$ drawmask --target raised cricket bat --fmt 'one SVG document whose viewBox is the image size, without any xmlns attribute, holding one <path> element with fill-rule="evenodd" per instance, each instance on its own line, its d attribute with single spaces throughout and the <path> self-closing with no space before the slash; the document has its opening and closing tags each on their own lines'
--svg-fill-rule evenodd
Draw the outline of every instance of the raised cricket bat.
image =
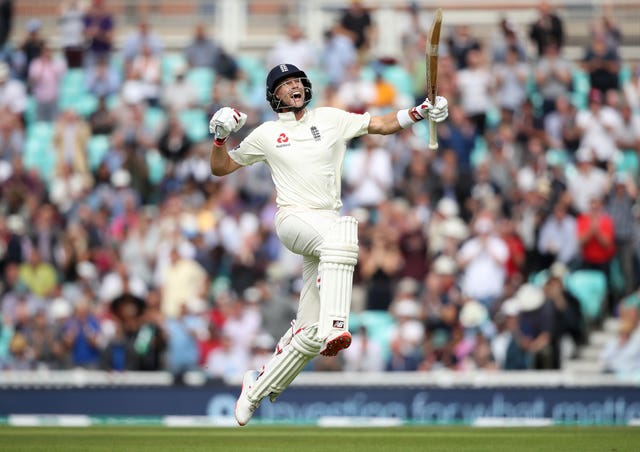
<svg viewBox="0 0 640 452">
<path fill-rule="evenodd" d="M 432 104 L 435 104 L 435 100 L 437 95 L 438 59 L 440 33 L 442 21 L 442 9 L 436 9 L 432 25 L 430 30 L 425 52 L 426 60 L 426 64 L 427 96 Z M 429 121 L 429 148 L 435 151 L 438 147 L 436 123 L 433 121 Z"/>
</svg>

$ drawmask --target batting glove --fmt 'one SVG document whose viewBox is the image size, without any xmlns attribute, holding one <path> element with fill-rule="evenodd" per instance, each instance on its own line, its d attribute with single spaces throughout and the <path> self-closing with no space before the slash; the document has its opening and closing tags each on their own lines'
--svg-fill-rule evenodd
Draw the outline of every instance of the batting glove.
<svg viewBox="0 0 640 452">
<path fill-rule="evenodd" d="M 438 123 L 444 121 L 448 116 L 448 103 L 447 99 L 441 96 L 436 96 L 435 105 L 430 102 L 428 98 L 420 105 L 415 108 L 416 114 L 431 121 Z"/>
<path fill-rule="evenodd" d="M 216 144 L 220 145 L 225 143 L 230 133 L 239 131 L 244 125 L 248 116 L 234 108 L 228 107 L 224 107 L 215 112 L 210 121 L 209 128 L 210 133 L 214 134 L 214 140 Z"/>
</svg>

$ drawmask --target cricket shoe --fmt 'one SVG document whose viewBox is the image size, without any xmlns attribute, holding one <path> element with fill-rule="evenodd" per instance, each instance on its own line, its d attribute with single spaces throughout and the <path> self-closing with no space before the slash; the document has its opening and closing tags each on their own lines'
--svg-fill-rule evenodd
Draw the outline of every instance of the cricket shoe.
<svg viewBox="0 0 640 452">
<path fill-rule="evenodd" d="M 336 356 L 338 352 L 349 347 L 351 344 L 352 338 L 351 334 L 347 331 L 336 334 L 335 336 L 329 336 L 325 341 L 324 347 L 320 352 L 321 355 L 331 357 Z"/>
<path fill-rule="evenodd" d="M 244 374 L 240 396 L 237 400 L 235 406 L 235 416 L 237 423 L 241 426 L 246 425 L 250 420 L 257 409 L 260 405 L 260 401 L 256 402 L 252 402 L 248 397 L 248 392 L 259 376 L 259 372 L 256 370 L 249 370 Z"/>
</svg>

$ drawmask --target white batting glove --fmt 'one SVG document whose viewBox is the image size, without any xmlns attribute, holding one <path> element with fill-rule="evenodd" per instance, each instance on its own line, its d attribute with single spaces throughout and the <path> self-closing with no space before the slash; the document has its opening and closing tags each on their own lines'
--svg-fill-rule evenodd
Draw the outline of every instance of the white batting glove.
<svg viewBox="0 0 640 452">
<path fill-rule="evenodd" d="M 428 98 L 420 105 L 416 107 L 416 113 L 422 117 L 438 123 L 444 121 L 448 116 L 448 103 L 447 99 L 441 96 L 436 96 L 435 105 L 430 102 Z"/>
<path fill-rule="evenodd" d="M 234 108 L 228 107 L 223 107 L 214 113 L 209 124 L 209 130 L 214 136 L 216 144 L 223 144 L 227 139 L 231 132 L 237 132 L 243 127 L 248 116 Z"/>
</svg>

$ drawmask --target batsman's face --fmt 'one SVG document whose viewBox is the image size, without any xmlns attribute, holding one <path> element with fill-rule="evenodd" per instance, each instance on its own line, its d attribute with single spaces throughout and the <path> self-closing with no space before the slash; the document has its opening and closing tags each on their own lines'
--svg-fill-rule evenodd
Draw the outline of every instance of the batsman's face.
<svg viewBox="0 0 640 452">
<path fill-rule="evenodd" d="M 305 93 L 304 86 L 300 78 L 289 78 L 284 80 L 276 89 L 275 96 L 280 99 L 283 104 L 293 108 L 298 107 L 303 107 L 305 98 Z"/>
</svg>

